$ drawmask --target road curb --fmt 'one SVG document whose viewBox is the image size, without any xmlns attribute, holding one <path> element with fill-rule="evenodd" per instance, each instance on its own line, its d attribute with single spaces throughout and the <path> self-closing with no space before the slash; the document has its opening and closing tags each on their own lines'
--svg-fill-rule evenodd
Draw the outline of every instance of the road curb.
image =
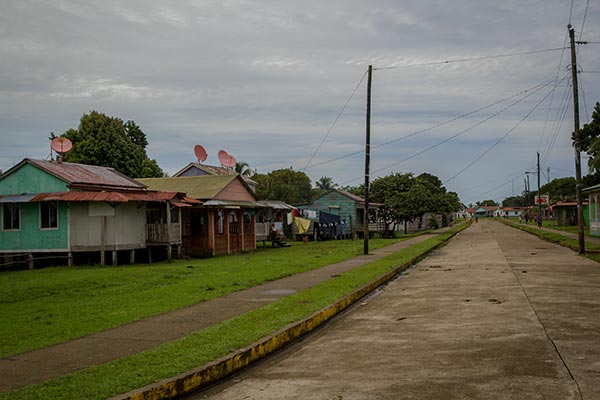
<svg viewBox="0 0 600 400">
<path fill-rule="evenodd" d="M 459 230 L 437 245 L 424 253 L 397 267 L 319 311 L 300 321 L 289 325 L 281 330 L 229 355 L 195 369 L 184 373 L 112 398 L 114 400 L 152 400 L 177 398 L 194 392 L 206 387 L 235 373 L 293 342 L 322 325 L 364 297 L 392 279 L 409 267 L 424 258 L 432 251 L 446 244 L 450 239 L 471 224 L 466 224 L 464 228 Z"/>
</svg>

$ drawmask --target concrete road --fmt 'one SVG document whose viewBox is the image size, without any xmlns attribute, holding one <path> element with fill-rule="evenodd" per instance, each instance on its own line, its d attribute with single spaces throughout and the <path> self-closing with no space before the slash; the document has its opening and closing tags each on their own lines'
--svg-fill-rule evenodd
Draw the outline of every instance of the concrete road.
<svg viewBox="0 0 600 400">
<path fill-rule="evenodd" d="M 533 236 L 493 221 L 480 220 L 411 271 L 306 339 L 224 384 L 192 397 L 196 399 L 430 399 L 542 399 L 549 400 L 582 399 L 589 400 L 600 399 L 600 265 L 578 256 L 572 251 L 540 240 Z"/>
</svg>

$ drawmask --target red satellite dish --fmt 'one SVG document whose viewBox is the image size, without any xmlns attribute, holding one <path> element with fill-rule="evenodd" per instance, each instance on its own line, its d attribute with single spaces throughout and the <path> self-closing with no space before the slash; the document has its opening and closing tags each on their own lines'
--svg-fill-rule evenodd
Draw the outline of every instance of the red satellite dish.
<svg viewBox="0 0 600 400">
<path fill-rule="evenodd" d="M 236 159 L 225 151 L 221 149 L 218 153 L 218 157 L 220 162 L 222 166 L 229 168 L 231 168 L 235 167 L 236 163 Z"/>
<path fill-rule="evenodd" d="M 62 158 L 63 154 L 71 150 L 72 148 L 72 143 L 68 138 L 62 137 L 57 137 L 53 139 L 52 140 L 50 145 L 52 150 L 53 150 L 59 154 L 59 161 L 62 161 Z"/>
<path fill-rule="evenodd" d="M 194 152 L 196 156 L 199 163 L 200 163 L 204 162 L 207 158 L 207 153 L 204 147 L 200 145 L 196 145 L 194 148 Z"/>
</svg>

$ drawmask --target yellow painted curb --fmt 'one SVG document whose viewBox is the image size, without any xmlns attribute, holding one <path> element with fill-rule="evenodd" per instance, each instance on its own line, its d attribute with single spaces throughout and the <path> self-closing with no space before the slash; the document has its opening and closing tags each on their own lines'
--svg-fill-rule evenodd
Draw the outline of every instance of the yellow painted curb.
<svg viewBox="0 0 600 400">
<path fill-rule="evenodd" d="M 304 335 L 312 331 L 352 305 L 365 296 L 392 279 L 401 272 L 415 263 L 431 251 L 445 244 L 443 242 L 418 257 L 407 262 L 374 280 L 334 303 L 308 317 L 256 342 L 248 347 L 241 349 L 235 353 L 185 373 L 147 386 L 119 396 L 113 397 L 113 400 L 153 400 L 177 398 L 192 393 L 210 385 L 242 369 L 293 342 Z M 446 242 L 462 230 L 461 229 L 448 238 Z"/>
</svg>

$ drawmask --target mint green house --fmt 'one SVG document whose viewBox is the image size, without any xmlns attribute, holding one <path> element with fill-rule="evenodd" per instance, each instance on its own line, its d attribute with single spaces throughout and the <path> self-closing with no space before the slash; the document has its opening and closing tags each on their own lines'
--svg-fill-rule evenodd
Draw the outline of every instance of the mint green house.
<svg viewBox="0 0 600 400">
<path fill-rule="evenodd" d="M 110 168 L 42 160 L 25 159 L 0 176 L 0 264 L 8 265 L 26 260 L 31 268 L 37 259 L 63 258 L 70 266 L 78 256 L 82 264 L 90 261 L 89 253 L 94 252 L 94 263 L 99 253 L 101 265 L 105 263 L 105 254 L 112 258 L 112 263 L 116 265 L 119 252 L 126 251 L 125 255 L 133 262 L 135 249 L 144 249 L 152 241 L 168 245 L 180 242 L 179 209 L 171 203 L 182 205 L 182 193 L 149 192 L 144 185 Z M 146 217 L 152 209 L 154 216 L 159 215 L 162 225 L 150 224 Z"/>
<path fill-rule="evenodd" d="M 348 225 L 353 236 L 358 235 L 362 235 L 364 231 L 365 215 L 365 202 L 363 198 L 343 190 L 335 189 L 331 189 L 310 203 L 311 204 L 298 205 L 299 208 L 308 209 L 316 211 L 322 211 L 339 216 L 342 222 Z M 369 203 L 369 232 L 381 232 L 383 228 L 377 222 L 377 211 L 381 204 L 377 203 Z"/>
</svg>

